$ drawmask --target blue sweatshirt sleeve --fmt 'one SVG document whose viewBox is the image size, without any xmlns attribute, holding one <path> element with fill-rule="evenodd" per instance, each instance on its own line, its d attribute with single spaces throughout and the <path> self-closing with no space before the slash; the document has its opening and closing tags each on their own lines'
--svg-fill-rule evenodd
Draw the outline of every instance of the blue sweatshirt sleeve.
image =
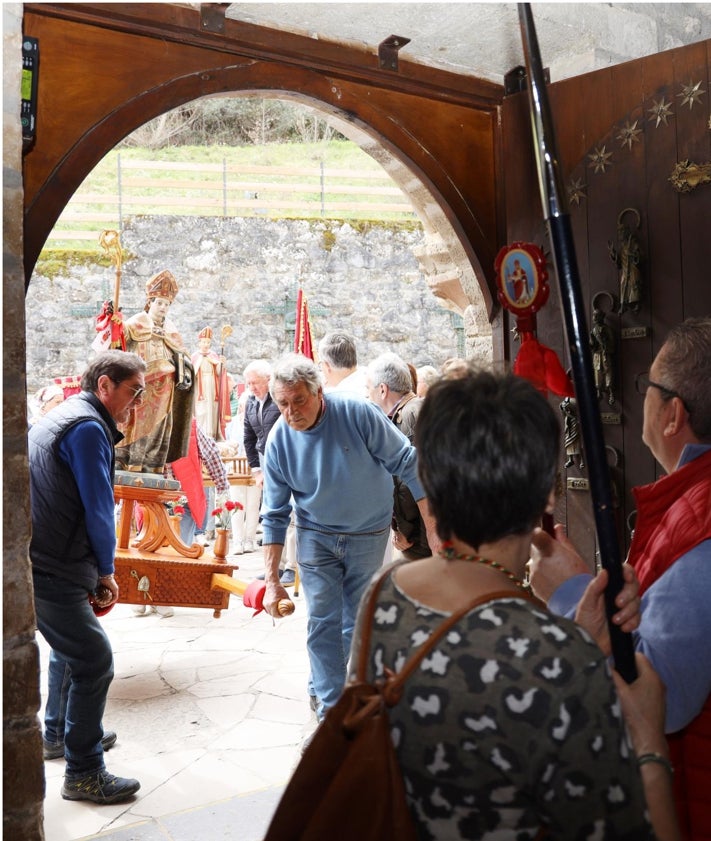
<svg viewBox="0 0 711 841">
<path fill-rule="evenodd" d="M 648 658 L 666 686 L 666 733 L 673 733 L 685 727 L 699 714 L 711 692 L 711 612 L 708 607 L 708 594 L 711 589 L 711 541 L 707 539 L 679 558 L 643 595 L 641 605 L 641 624 L 635 633 L 636 649 Z"/>
<path fill-rule="evenodd" d="M 579 602 L 586 588 L 592 579 L 592 574 L 581 573 L 572 577 L 559 586 L 552 595 L 547 605 L 549 610 L 554 614 L 568 618 L 573 619 Z"/>
<path fill-rule="evenodd" d="M 284 545 L 292 511 L 291 498 L 292 491 L 282 471 L 277 453 L 276 444 L 271 443 L 271 433 L 265 449 L 264 472 L 264 484 L 262 494 L 262 507 L 260 513 L 262 518 L 263 540 L 264 545 L 275 544 Z"/>
<path fill-rule="evenodd" d="M 390 420 L 378 407 L 368 401 L 363 401 L 363 410 L 366 416 L 370 415 L 369 422 L 364 427 L 369 430 L 369 448 L 371 452 L 383 465 L 392 476 L 398 476 L 408 487 L 416 501 L 424 498 L 425 494 L 417 475 L 417 455 L 414 447 L 409 440 Z"/>
<path fill-rule="evenodd" d="M 74 475 L 86 514 L 86 526 L 89 540 L 97 560 L 99 577 L 114 573 L 114 561 L 116 544 L 115 505 L 111 469 L 113 458 L 113 450 L 102 427 L 91 419 L 76 425 L 65 434 L 59 445 L 59 454 L 69 466 Z"/>
</svg>

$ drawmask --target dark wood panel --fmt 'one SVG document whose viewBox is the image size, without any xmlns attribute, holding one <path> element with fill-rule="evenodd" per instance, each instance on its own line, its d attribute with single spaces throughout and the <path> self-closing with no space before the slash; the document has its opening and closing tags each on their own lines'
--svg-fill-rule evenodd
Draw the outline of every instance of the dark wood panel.
<svg viewBox="0 0 711 841">
<path fill-rule="evenodd" d="M 643 64 L 611 68 L 613 108 L 617 115 L 609 139 L 617 160 L 615 171 L 616 216 L 610 220 L 608 241 L 619 253 L 624 247 L 624 237 L 619 226 L 625 224 L 636 238 L 641 252 L 640 272 L 644 275 L 648 259 L 648 226 L 646 172 L 646 143 L 644 101 L 644 79 Z M 645 357 L 649 339 L 624 338 L 629 330 L 648 327 L 651 312 L 643 299 L 638 312 L 628 308 L 613 319 L 617 338 L 615 402 L 614 411 L 621 416 L 622 424 L 605 426 L 606 443 L 614 448 L 620 458 L 619 519 L 618 525 L 622 551 L 626 551 L 628 541 L 624 524 L 635 507 L 630 490 L 630 475 L 625 468 L 636 461 L 641 433 L 641 423 L 636 416 L 642 402 L 634 387 L 634 376 L 640 370 L 639 359 Z M 621 267 L 615 264 L 608 255 L 609 264 L 613 267 L 611 291 L 622 300 Z M 622 110 L 634 100 L 629 90 L 636 91 L 636 101 L 630 111 Z"/>
<path fill-rule="evenodd" d="M 609 291 L 619 296 L 618 268 L 608 254 L 608 241 L 616 242 L 618 217 L 627 206 L 639 211 L 644 291 L 640 311 L 607 316 L 618 337 L 618 395 L 613 408 L 601 403 L 601 410 L 621 413 L 621 425 L 604 424 L 605 441 L 619 451 L 622 483 L 619 528 L 626 547 L 630 539 L 624 522 L 634 509 L 631 487 L 655 480 L 660 470 L 641 438 L 644 399 L 634 391 L 634 375 L 649 367 L 670 326 L 691 314 L 709 314 L 708 267 L 711 263 L 709 230 L 711 186 L 680 196 L 672 190 L 668 177 L 683 148 L 702 162 L 710 159 L 711 134 L 701 122 L 701 108 L 676 118 L 682 84 L 703 79 L 702 89 L 711 91 L 708 65 L 711 41 L 694 47 L 676 50 L 550 86 L 563 169 L 568 187 L 573 180 L 582 186 L 582 198 L 569 207 L 589 325 L 592 299 L 598 292 Z M 566 517 L 569 533 L 586 557 L 592 557 L 596 546 L 589 498 L 584 491 L 568 491 L 558 507 Z M 518 202 L 515 189 L 506 189 L 508 231 L 522 238 L 535 236 L 536 216 Z M 540 340 L 554 346 L 557 327 L 545 310 L 538 318 Z M 673 104 L 674 117 L 657 127 L 651 108 L 664 97 Z M 512 162 L 516 144 L 506 144 L 506 164 L 517 172 L 516 187 L 525 182 L 519 161 Z M 595 172 L 591 156 L 603 148 L 610 157 L 604 172 Z M 622 330 L 637 327 L 646 331 L 642 336 L 622 339 Z M 587 473 L 571 467 L 563 476 L 576 477 Z M 708 98 L 702 112 L 708 121 Z M 504 124 L 508 134 L 507 113 Z"/>
<path fill-rule="evenodd" d="M 709 71 L 709 55 L 711 41 L 680 52 L 674 58 L 674 85 L 677 119 L 677 154 L 679 162 L 688 160 L 693 163 L 711 163 L 711 128 L 708 124 L 711 75 Z M 711 184 L 705 184 L 678 196 L 681 263 L 681 313 L 679 319 L 695 315 L 709 315 L 711 311 L 711 295 L 709 291 L 709 267 L 711 263 Z M 689 89 L 699 85 L 699 98 L 688 98 Z"/>
</svg>

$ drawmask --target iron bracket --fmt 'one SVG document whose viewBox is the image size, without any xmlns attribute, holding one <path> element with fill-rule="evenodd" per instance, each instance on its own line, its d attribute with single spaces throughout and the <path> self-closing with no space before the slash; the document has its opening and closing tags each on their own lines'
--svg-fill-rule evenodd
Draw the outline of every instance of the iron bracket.
<svg viewBox="0 0 711 841">
<path fill-rule="evenodd" d="M 224 34 L 225 30 L 225 14 L 227 9 L 230 4 L 226 3 L 200 3 L 200 27 L 202 31 L 218 34 Z"/>
<path fill-rule="evenodd" d="M 403 47 L 410 42 L 411 39 L 395 35 L 391 35 L 379 44 L 378 49 L 379 65 L 380 69 L 388 70 L 398 72 L 399 66 L 398 51 Z"/>
</svg>

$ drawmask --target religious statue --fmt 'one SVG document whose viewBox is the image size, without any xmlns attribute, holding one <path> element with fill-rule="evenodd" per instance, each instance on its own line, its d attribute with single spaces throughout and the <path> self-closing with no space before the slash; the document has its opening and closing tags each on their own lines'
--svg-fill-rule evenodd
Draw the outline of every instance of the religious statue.
<svg viewBox="0 0 711 841">
<path fill-rule="evenodd" d="M 624 218 L 627 213 L 635 213 L 637 221 L 637 231 L 640 226 L 640 214 L 635 208 L 627 208 L 619 214 L 617 224 L 617 247 L 608 241 L 608 248 L 610 256 L 619 269 L 620 303 L 620 314 L 629 309 L 636 313 L 640 310 L 642 287 L 641 272 L 639 266 L 641 259 L 641 250 L 637 236 L 628 225 L 624 223 Z"/>
<path fill-rule="evenodd" d="M 193 408 L 192 365 L 177 328 L 166 316 L 178 290 L 177 282 L 170 271 L 164 269 L 146 283 L 147 300 L 144 311 L 133 316 L 125 322 L 126 350 L 136 352 L 146 363 L 145 383 L 146 387 L 142 402 L 136 406 L 128 423 L 121 429 L 125 437 L 116 448 L 116 465 L 117 469 L 162 474 L 166 463 L 184 457 L 187 453 Z"/>
<path fill-rule="evenodd" d="M 230 392 L 224 355 L 219 355 L 211 349 L 213 333 L 209 325 L 198 333 L 198 351 L 191 357 L 196 376 L 195 415 L 198 424 L 205 433 L 217 441 L 225 441 L 225 428 L 231 417 Z"/>
<path fill-rule="evenodd" d="M 564 421 L 564 445 L 567 458 L 564 464 L 565 467 L 570 467 L 575 465 L 575 458 L 578 457 L 578 468 L 583 469 L 584 465 L 582 453 L 579 424 L 577 413 L 577 402 L 575 398 L 567 397 L 560 403 L 560 409 L 563 415 Z"/>
<path fill-rule="evenodd" d="M 593 301 L 593 325 L 590 335 L 590 346 L 592 350 L 594 378 L 596 390 L 599 399 L 606 393 L 609 405 L 613 405 L 615 401 L 614 392 L 614 362 L 615 340 L 613 331 L 605 321 L 605 312 L 595 303 L 599 295 Z"/>
</svg>

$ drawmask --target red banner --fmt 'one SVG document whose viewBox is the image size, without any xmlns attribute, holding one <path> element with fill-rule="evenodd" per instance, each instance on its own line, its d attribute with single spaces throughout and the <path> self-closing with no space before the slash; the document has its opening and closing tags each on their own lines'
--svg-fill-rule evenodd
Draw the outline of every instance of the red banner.
<svg viewBox="0 0 711 841">
<path fill-rule="evenodd" d="M 311 330 L 307 300 L 300 286 L 298 291 L 296 309 L 295 335 L 294 342 L 294 351 L 314 360 Z"/>
</svg>

